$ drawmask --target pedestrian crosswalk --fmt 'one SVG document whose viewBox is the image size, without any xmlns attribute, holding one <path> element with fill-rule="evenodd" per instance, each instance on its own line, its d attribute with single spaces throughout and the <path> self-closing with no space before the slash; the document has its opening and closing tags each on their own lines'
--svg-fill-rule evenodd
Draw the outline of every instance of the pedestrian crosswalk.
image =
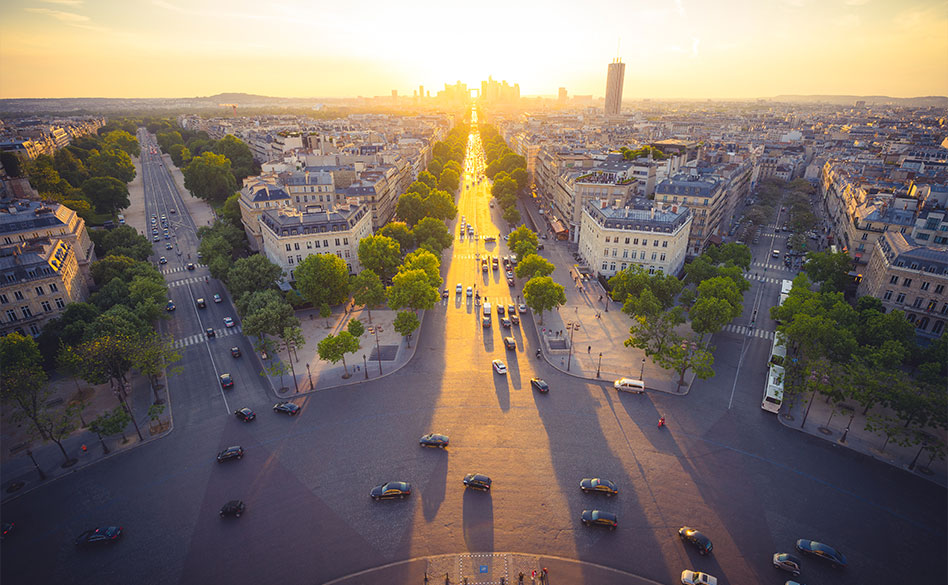
<svg viewBox="0 0 948 585">
<path fill-rule="evenodd" d="M 190 284 L 196 284 L 204 281 L 204 277 L 193 277 L 176 280 L 169 281 L 165 284 L 169 287 L 175 287 L 182 286 Z"/>
<path fill-rule="evenodd" d="M 184 267 L 172 267 L 166 266 L 160 269 L 161 273 L 165 275 L 173 274 L 179 272 L 188 270 Z M 194 264 L 198 268 L 204 268 L 206 265 L 198 264 Z"/>
<path fill-rule="evenodd" d="M 197 344 L 202 342 L 208 339 L 205 333 L 192 335 L 181 339 L 175 340 L 172 345 L 178 349 Z M 221 337 L 225 337 L 233 335 L 241 334 L 241 326 L 237 324 L 234 328 L 215 329 L 215 337 L 210 339 L 212 340 Z"/>
<path fill-rule="evenodd" d="M 487 297 L 481 297 L 480 302 L 482 303 L 486 301 L 494 305 L 498 303 L 502 304 L 506 306 L 511 305 L 518 305 L 523 301 L 507 296 L 489 296 Z M 442 298 L 441 304 L 447 305 L 451 305 L 456 303 L 459 297 L 462 299 L 462 306 L 466 304 L 474 305 L 474 297 L 466 297 L 464 292 L 460 296 L 453 292 L 453 289 L 449 289 L 450 294 L 448 298 Z"/>
<path fill-rule="evenodd" d="M 775 332 L 761 329 L 753 328 L 745 326 L 732 324 L 728 324 L 723 329 L 732 333 L 744 336 L 770 340 L 774 339 Z"/>
</svg>

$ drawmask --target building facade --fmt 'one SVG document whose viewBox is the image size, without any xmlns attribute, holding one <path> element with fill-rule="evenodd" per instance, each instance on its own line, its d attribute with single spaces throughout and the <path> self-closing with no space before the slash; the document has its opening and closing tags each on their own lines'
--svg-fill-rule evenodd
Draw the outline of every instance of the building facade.
<svg viewBox="0 0 948 585">
<path fill-rule="evenodd" d="M 608 65 L 607 82 L 605 100 L 605 114 L 615 116 L 619 115 L 621 111 L 624 80 L 625 64 L 621 62 L 621 59 L 617 59 Z"/>
<path fill-rule="evenodd" d="M 672 205 L 682 205 L 690 209 L 694 217 L 691 225 L 688 248 L 691 255 L 700 255 L 711 242 L 711 238 L 719 232 L 726 207 L 726 191 L 722 180 L 713 176 L 679 175 L 673 178 L 661 181 L 656 188 L 655 201 Z"/>
</svg>

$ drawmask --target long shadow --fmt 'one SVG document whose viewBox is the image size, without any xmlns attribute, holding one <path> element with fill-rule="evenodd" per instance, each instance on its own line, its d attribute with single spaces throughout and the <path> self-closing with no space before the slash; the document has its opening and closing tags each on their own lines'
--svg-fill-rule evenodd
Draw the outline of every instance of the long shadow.
<svg viewBox="0 0 948 585">
<path fill-rule="evenodd" d="M 469 552 L 492 552 L 494 548 L 494 527 L 492 495 L 490 491 L 482 492 L 469 489 L 465 489 L 463 496 L 463 534 L 466 547 Z"/>
<path fill-rule="evenodd" d="M 445 498 L 447 486 L 448 454 L 447 450 L 424 448 L 423 451 L 433 451 L 428 454 L 421 454 L 427 459 L 436 458 L 436 461 L 427 474 L 419 484 L 423 515 L 426 521 L 433 521 Z"/>
</svg>

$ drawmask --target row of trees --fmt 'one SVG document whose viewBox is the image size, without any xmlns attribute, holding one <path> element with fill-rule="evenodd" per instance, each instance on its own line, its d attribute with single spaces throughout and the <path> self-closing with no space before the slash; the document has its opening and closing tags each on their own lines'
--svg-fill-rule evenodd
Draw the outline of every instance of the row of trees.
<svg viewBox="0 0 948 585">
<path fill-rule="evenodd" d="M 509 149 L 503 137 L 492 125 L 480 124 L 479 131 L 484 148 L 487 165 L 485 173 L 493 182 L 492 189 L 492 196 L 497 200 L 503 211 L 503 219 L 512 226 L 520 223 L 521 217 L 516 205 L 518 194 L 524 191 L 529 185 L 529 176 L 526 170 L 526 160 Z"/>
</svg>

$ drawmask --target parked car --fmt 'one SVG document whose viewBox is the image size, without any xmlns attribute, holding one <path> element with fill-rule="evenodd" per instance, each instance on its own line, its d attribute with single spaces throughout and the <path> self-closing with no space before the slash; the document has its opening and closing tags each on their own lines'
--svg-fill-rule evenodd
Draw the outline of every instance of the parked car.
<svg viewBox="0 0 948 585">
<path fill-rule="evenodd" d="M 235 416 L 243 422 L 249 422 L 253 421 L 256 417 L 255 413 L 251 408 L 245 407 L 235 411 Z"/>
<path fill-rule="evenodd" d="M 14 531 L 15 526 L 15 522 L 4 522 L 0 528 L 0 541 L 4 540 L 8 536 Z"/>
<path fill-rule="evenodd" d="M 219 513 L 220 517 L 231 516 L 239 518 L 245 509 L 245 504 L 240 500 L 231 500 L 224 504 Z"/>
<path fill-rule="evenodd" d="M 717 578 L 702 572 L 687 570 L 681 572 L 681 581 L 682 585 L 717 585 Z"/>
<path fill-rule="evenodd" d="M 618 524 L 616 515 L 612 513 L 596 509 L 591 510 L 583 510 L 581 517 L 582 523 L 587 526 L 601 526 L 614 530 Z"/>
<path fill-rule="evenodd" d="M 805 554 L 811 555 L 829 562 L 834 568 L 842 568 L 848 565 L 845 557 L 833 548 L 823 543 L 806 539 L 800 539 L 795 542 L 797 550 Z"/>
<path fill-rule="evenodd" d="M 225 461 L 233 459 L 241 459 L 245 451 L 239 446 L 232 446 L 227 448 L 220 452 L 217 456 L 217 460 L 219 463 Z"/>
<path fill-rule="evenodd" d="M 411 487 L 410 483 L 401 481 L 393 481 L 378 485 L 370 491 L 370 496 L 377 501 L 383 499 L 391 499 L 398 498 L 403 499 L 411 494 Z"/>
<path fill-rule="evenodd" d="M 699 554 L 704 555 L 710 554 L 713 550 L 713 546 L 709 538 L 699 531 L 683 525 L 678 531 L 678 534 L 682 540 L 691 544 L 698 550 Z"/>
<path fill-rule="evenodd" d="M 800 575 L 800 560 L 796 557 L 787 553 L 775 553 L 772 560 L 774 567 L 788 572 L 795 576 Z"/>
<path fill-rule="evenodd" d="M 124 528 L 117 526 L 108 526 L 106 527 L 99 527 L 87 530 L 79 535 L 75 540 L 76 546 L 85 546 L 112 543 L 121 537 Z"/>
<path fill-rule="evenodd" d="M 298 414 L 301 408 L 300 406 L 291 402 L 285 401 L 275 404 L 273 407 L 274 412 L 281 413 L 291 416 Z"/>
<path fill-rule="evenodd" d="M 449 444 L 449 440 L 448 436 L 438 434 L 431 433 L 421 436 L 419 444 L 424 447 L 446 448 Z"/>
<path fill-rule="evenodd" d="M 600 478 L 583 478 L 580 484 L 581 490 L 585 493 L 602 493 L 608 496 L 612 496 L 618 494 L 618 489 L 614 483 L 608 480 Z"/>
<path fill-rule="evenodd" d="M 547 383 L 543 380 L 535 377 L 530 380 L 531 387 L 542 393 L 545 393 L 549 391 L 549 387 Z"/>
<path fill-rule="evenodd" d="M 489 491 L 491 487 L 492 481 L 490 477 L 482 474 L 469 474 L 464 477 L 462 481 L 465 487 L 484 491 Z"/>
</svg>

